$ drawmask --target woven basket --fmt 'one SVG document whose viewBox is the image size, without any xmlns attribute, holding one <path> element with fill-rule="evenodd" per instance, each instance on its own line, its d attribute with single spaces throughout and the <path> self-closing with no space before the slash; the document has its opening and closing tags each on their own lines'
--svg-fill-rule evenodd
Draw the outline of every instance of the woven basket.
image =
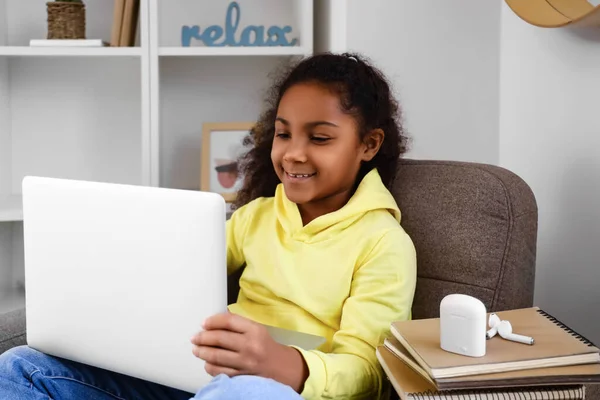
<svg viewBox="0 0 600 400">
<path fill-rule="evenodd" d="M 86 39 L 86 25 L 85 4 L 77 2 L 69 2 L 53 1 L 47 3 L 48 25 L 48 32 L 47 39 Z"/>
</svg>

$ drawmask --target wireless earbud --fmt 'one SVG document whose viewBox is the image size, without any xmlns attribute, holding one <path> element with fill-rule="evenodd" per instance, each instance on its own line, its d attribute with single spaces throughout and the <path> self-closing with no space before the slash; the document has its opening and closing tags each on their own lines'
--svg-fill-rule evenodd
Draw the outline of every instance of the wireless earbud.
<svg viewBox="0 0 600 400">
<path fill-rule="evenodd" d="M 501 321 L 499 317 L 494 313 L 491 313 L 489 317 L 489 325 L 490 329 L 486 332 L 486 339 L 490 339 L 496 335 L 497 333 L 497 328 Z"/>
<path fill-rule="evenodd" d="M 512 326 L 509 321 L 501 320 L 497 327 L 497 331 L 499 335 L 503 338 L 507 340 L 513 341 L 529 345 L 533 345 L 535 340 L 531 337 L 526 336 L 512 333 Z"/>
</svg>

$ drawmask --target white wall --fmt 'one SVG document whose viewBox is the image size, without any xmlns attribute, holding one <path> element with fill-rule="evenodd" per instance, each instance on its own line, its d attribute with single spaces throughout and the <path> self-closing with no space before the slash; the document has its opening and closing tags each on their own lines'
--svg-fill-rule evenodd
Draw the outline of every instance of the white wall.
<svg viewBox="0 0 600 400">
<path fill-rule="evenodd" d="M 542 29 L 523 22 L 502 1 L 460 0 L 445 2 L 430 0 L 347 0 L 347 7 L 337 8 L 337 14 L 325 7 L 327 23 L 334 27 L 341 11 L 346 13 L 345 24 L 337 23 L 345 32 L 345 42 L 328 37 L 319 45 L 342 46 L 366 54 L 391 77 L 405 111 L 406 125 L 413 139 L 411 157 L 478 161 L 501 165 L 517 173 L 532 187 L 539 205 L 539 237 L 535 303 L 595 341 L 600 342 L 600 223 L 600 120 L 598 116 L 600 89 L 600 30 L 562 29 Z"/>
<path fill-rule="evenodd" d="M 348 0 L 347 11 L 347 49 L 364 53 L 386 72 L 393 82 L 405 112 L 406 127 L 413 138 L 411 156 L 417 158 L 433 158 L 498 163 L 498 112 L 500 1 L 464 0 L 443 1 L 435 0 Z"/>
<path fill-rule="evenodd" d="M 343 52 L 347 50 L 347 10 L 348 0 L 319 0 L 314 3 L 314 49 L 316 52 L 329 51 L 337 53 Z"/>
<path fill-rule="evenodd" d="M 598 114 L 600 99 L 600 29 L 543 29 L 524 23 L 507 7 L 503 7 L 502 15 L 500 145 L 500 164 L 516 172 L 530 184 L 537 198 L 539 209 L 539 230 L 535 302 L 594 341 L 600 342 L 600 186 L 600 121 Z"/>
</svg>

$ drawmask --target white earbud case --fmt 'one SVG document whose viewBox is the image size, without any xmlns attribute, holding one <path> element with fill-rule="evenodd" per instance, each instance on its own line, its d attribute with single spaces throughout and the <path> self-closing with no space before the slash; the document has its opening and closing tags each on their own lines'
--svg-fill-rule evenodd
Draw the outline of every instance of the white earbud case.
<svg viewBox="0 0 600 400">
<path fill-rule="evenodd" d="M 445 297 L 440 304 L 440 343 L 443 350 L 450 352 L 472 357 L 483 357 L 486 353 L 486 307 L 481 301 L 471 296 L 460 294 L 452 294 Z"/>
</svg>

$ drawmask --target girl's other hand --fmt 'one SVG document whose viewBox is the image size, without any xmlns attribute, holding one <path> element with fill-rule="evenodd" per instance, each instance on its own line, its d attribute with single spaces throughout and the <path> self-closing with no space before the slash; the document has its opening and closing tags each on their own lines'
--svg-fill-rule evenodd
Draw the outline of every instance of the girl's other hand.
<svg viewBox="0 0 600 400">
<path fill-rule="evenodd" d="M 229 376 L 244 375 L 254 375 L 274 379 L 291 387 L 300 392 L 308 375 L 307 367 L 301 354 L 293 348 L 279 344 L 273 340 L 264 326 L 241 316 L 227 312 L 208 318 L 203 325 L 204 330 L 195 335 L 191 340 L 193 344 L 193 355 L 205 361 L 205 369 L 212 377 L 222 373 Z"/>
<path fill-rule="evenodd" d="M 241 316 L 226 312 L 209 318 L 202 324 L 205 330 L 195 335 L 192 339 L 194 355 L 206 362 L 206 371 L 211 375 L 225 374 L 229 376 L 242 375 L 261 375 L 266 373 L 268 368 L 269 354 L 275 350 L 277 344 L 270 336 L 265 327 Z"/>
</svg>

